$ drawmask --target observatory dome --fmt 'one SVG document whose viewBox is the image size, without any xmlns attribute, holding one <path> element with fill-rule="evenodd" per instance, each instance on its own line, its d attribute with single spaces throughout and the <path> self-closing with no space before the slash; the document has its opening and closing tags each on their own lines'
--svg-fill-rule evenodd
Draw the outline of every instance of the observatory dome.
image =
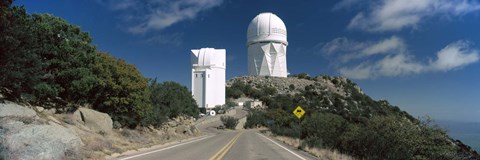
<svg viewBox="0 0 480 160">
<path fill-rule="evenodd" d="M 271 41 L 276 42 L 282 43 L 286 45 L 288 45 L 287 38 L 287 32 L 286 27 L 284 23 L 279 17 L 272 13 L 261 13 L 258 15 L 250 22 L 247 33 L 247 45 L 248 45 L 259 42 L 266 42 L 264 41 L 273 42 Z"/>
</svg>

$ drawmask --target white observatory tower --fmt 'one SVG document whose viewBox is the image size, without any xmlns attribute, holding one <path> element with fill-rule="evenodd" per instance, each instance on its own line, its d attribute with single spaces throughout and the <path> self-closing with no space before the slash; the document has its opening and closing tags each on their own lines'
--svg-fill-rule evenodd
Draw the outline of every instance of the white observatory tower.
<svg viewBox="0 0 480 160">
<path fill-rule="evenodd" d="M 250 75 L 270 76 L 279 77 L 287 77 L 286 49 L 288 44 L 287 39 L 287 32 L 286 27 L 284 23 L 279 17 L 274 14 L 270 13 L 260 13 L 250 22 L 247 33 L 248 61 L 248 70 Z"/>
<path fill-rule="evenodd" d="M 193 96 L 197 103 L 200 108 L 205 108 L 207 111 L 213 108 L 217 105 L 221 105 L 225 104 L 225 80 L 226 58 L 226 49 L 203 48 L 195 50 L 191 50 L 192 76 L 192 92 Z"/>
</svg>

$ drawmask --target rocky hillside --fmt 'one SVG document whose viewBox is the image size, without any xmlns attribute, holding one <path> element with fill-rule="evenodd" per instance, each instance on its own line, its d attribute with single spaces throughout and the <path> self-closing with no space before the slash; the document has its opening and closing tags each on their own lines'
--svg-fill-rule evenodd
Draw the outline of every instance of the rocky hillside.
<svg viewBox="0 0 480 160">
<path fill-rule="evenodd" d="M 86 108 L 80 108 L 73 113 L 56 113 L 56 109 L 47 109 L 37 106 L 23 105 L 0 99 L 0 159 L 102 159 L 108 156 L 114 157 L 126 151 L 134 150 L 168 142 L 188 138 L 199 134 L 197 128 L 193 125 L 194 119 L 192 118 L 178 117 L 170 120 L 158 128 L 150 127 L 137 127 L 136 129 L 116 128 L 109 115 L 93 110 Z"/>
<path fill-rule="evenodd" d="M 234 98 L 248 97 L 262 100 L 268 109 L 252 110 L 247 118 L 245 127 L 264 126 L 268 127 L 274 134 L 301 139 L 303 148 L 315 147 L 331 149 L 348 154 L 360 159 L 410 159 L 414 157 L 418 158 L 437 159 L 480 159 L 480 157 L 474 150 L 458 141 L 451 139 L 444 130 L 435 125 L 428 117 L 418 119 L 403 111 L 399 107 L 391 105 L 385 100 L 375 100 L 363 93 L 359 86 L 348 79 L 341 77 L 318 76 L 313 78 L 305 74 L 284 78 L 247 76 L 233 78 L 227 82 L 227 97 Z M 291 113 L 296 106 L 302 106 L 306 113 L 302 119 L 298 119 Z"/>
<path fill-rule="evenodd" d="M 402 111 L 396 106 L 392 106 L 385 100 L 376 101 L 364 94 L 359 86 L 344 77 L 340 77 L 318 76 L 314 78 L 311 78 L 307 76 L 301 78 L 295 77 L 284 78 L 244 76 L 245 77 L 237 77 L 228 81 L 226 86 L 234 89 L 236 85 L 240 88 L 246 88 L 251 87 L 251 89 L 245 92 L 251 92 L 248 96 L 252 96 L 265 102 L 267 102 L 269 98 L 264 95 L 277 96 L 277 95 L 295 97 L 296 102 L 305 104 L 310 108 L 317 110 L 323 110 L 346 116 L 360 120 L 371 117 L 376 114 L 380 114 L 384 115 L 391 114 L 398 114 L 415 122 L 416 119 L 404 111 Z M 268 90 L 275 90 L 275 92 L 270 91 L 270 93 L 262 94 L 257 92 Z"/>
</svg>

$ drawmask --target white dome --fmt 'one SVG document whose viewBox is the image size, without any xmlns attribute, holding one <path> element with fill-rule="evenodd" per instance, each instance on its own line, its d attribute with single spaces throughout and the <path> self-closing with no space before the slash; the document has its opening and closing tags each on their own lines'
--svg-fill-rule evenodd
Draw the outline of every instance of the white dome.
<svg viewBox="0 0 480 160">
<path fill-rule="evenodd" d="M 254 43 L 267 41 L 270 42 L 276 42 L 283 43 L 288 46 L 287 37 L 287 32 L 286 27 L 284 23 L 279 17 L 272 13 L 261 13 L 255 17 L 251 22 L 249 25 L 247 33 L 247 45 L 253 44 Z"/>
</svg>

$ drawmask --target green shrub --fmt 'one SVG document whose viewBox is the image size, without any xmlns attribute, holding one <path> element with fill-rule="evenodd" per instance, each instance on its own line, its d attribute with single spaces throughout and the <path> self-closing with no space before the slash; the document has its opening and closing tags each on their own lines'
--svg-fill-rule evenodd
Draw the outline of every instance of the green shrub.
<svg viewBox="0 0 480 160">
<path fill-rule="evenodd" d="M 242 90 L 238 89 L 239 88 L 227 87 L 226 90 L 226 98 L 231 98 L 236 99 L 240 98 L 243 94 Z"/>
<path fill-rule="evenodd" d="M 223 116 L 220 118 L 225 127 L 229 129 L 235 129 L 238 123 L 238 119 L 230 116 Z"/>
<path fill-rule="evenodd" d="M 307 138 L 307 143 L 312 147 L 317 147 L 324 146 L 330 148 L 336 147 L 339 141 L 338 138 L 344 131 L 347 124 L 347 121 L 343 118 L 341 116 L 329 113 L 320 113 L 316 112 L 307 117 L 303 120 L 301 124 L 304 129 L 303 132 L 303 136 Z M 317 143 L 322 141 L 322 144 Z"/>
<path fill-rule="evenodd" d="M 237 106 L 237 103 L 233 102 L 231 99 L 227 99 L 225 105 L 224 103 L 223 108 L 226 110 L 224 111 L 231 109 L 229 108 L 233 108 Z"/>
<path fill-rule="evenodd" d="M 298 74 L 291 75 L 288 77 L 296 77 L 300 79 L 304 79 L 311 80 L 312 78 L 306 73 L 300 73 Z"/>
<path fill-rule="evenodd" d="M 277 135 L 286 136 L 297 138 L 301 138 L 302 136 L 302 127 L 299 123 L 295 122 L 292 121 L 287 124 L 289 125 L 283 126 L 276 124 L 272 125 L 270 128 L 271 132 Z"/>
<path fill-rule="evenodd" d="M 290 84 L 289 87 L 290 92 L 291 91 L 295 90 L 295 85 L 294 84 Z"/>
<path fill-rule="evenodd" d="M 179 84 L 179 83 L 168 81 L 169 82 L 157 83 L 155 80 L 150 83 L 149 89 L 151 93 L 150 101 L 154 108 L 158 108 L 158 112 L 163 112 L 168 118 L 172 118 L 183 115 L 188 116 L 198 117 L 199 113 L 198 106 L 192 96 L 190 91 L 186 87 Z"/>
<path fill-rule="evenodd" d="M 264 112 L 258 109 L 250 109 L 246 117 L 246 121 L 244 127 L 245 128 L 255 128 L 258 126 L 266 126 L 266 120 Z"/>
<path fill-rule="evenodd" d="M 342 138 L 344 140 L 342 149 L 362 159 L 445 159 L 455 159 L 457 156 L 456 151 L 454 146 L 452 146 L 444 132 L 437 128 L 433 128 L 426 124 L 417 125 L 404 118 L 396 116 L 376 116 L 371 118 L 368 124 L 358 129 L 345 132 Z"/>
<path fill-rule="evenodd" d="M 264 87 L 263 89 L 262 87 L 263 94 L 266 95 L 272 96 L 276 94 L 277 94 L 277 89 L 272 87 Z"/>
</svg>

